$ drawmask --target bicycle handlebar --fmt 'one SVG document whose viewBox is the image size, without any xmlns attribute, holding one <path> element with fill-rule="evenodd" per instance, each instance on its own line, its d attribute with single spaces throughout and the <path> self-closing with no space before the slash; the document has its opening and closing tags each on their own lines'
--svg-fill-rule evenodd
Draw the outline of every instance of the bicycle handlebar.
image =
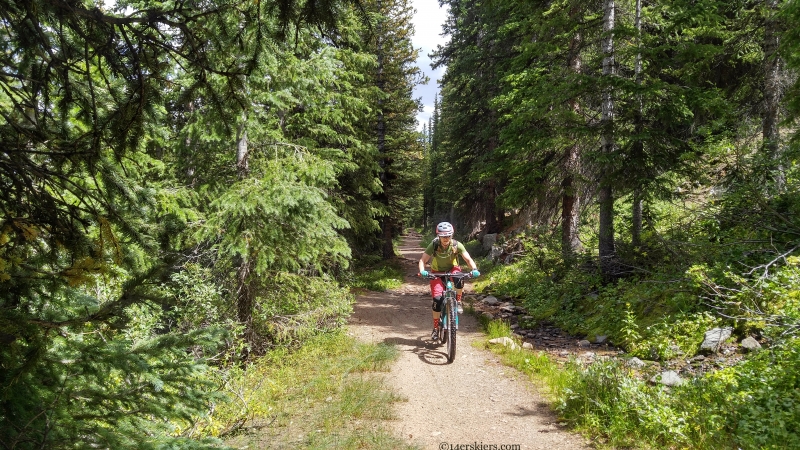
<svg viewBox="0 0 800 450">
<path fill-rule="evenodd" d="M 474 278 L 470 272 L 447 272 L 445 273 L 430 273 L 424 278 L 431 279 L 449 277 L 458 279 L 465 278 Z"/>
</svg>

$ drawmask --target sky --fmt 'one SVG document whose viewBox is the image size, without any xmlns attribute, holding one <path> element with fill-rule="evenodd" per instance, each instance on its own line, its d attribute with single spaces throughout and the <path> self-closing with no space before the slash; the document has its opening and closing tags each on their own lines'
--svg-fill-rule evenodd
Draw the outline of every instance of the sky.
<svg viewBox="0 0 800 450">
<path fill-rule="evenodd" d="M 443 45 L 446 40 L 440 35 L 442 31 L 442 24 L 446 21 L 447 9 L 439 7 L 438 0 L 412 0 L 412 4 L 416 11 L 413 21 L 415 32 L 412 42 L 415 48 L 421 49 L 417 65 L 430 79 L 427 85 L 420 85 L 414 88 L 414 98 L 421 98 L 424 107 L 423 111 L 417 114 L 417 129 L 421 130 L 423 124 L 427 124 L 429 118 L 433 111 L 434 99 L 439 89 L 438 80 L 443 73 L 444 68 L 440 68 L 435 71 L 431 69 L 431 61 L 428 55 L 439 45 Z"/>
</svg>

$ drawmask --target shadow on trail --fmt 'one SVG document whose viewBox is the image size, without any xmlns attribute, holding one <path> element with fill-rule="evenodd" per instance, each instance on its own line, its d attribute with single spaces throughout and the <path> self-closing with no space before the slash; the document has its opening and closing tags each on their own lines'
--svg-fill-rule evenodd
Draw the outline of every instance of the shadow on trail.
<svg viewBox="0 0 800 450">
<path fill-rule="evenodd" d="M 552 414 L 549 409 L 549 405 L 541 402 L 536 405 L 537 409 L 533 409 L 525 407 L 519 407 L 514 411 L 505 413 L 506 415 L 520 417 L 538 416 L 543 417 L 550 417 Z"/>
<path fill-rule="evenodd" d="M 394 337 L 384 339 L 383 343 L 393 345 L 399 347 L 411 347 L 406 349 L 400 348 L 400 350 L 410 352 L 414 354 L 423 362 L 430 365 L 447 365 L 446 353 L 439 349 L 443 344 L 433 344 L 426 336 L 413 339 Z"/>
</svg>

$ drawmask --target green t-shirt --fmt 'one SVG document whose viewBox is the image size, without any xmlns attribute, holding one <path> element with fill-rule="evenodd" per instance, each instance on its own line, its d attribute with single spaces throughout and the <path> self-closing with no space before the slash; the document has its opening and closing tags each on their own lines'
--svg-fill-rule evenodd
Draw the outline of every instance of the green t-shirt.
<svg viewBox="0 0 800 450">
<path fill-rule="evenodd" d="M 451 241 L 447 248 L 441 248 L 441 244 L 438 249 L 434 249 L 435 241 L 431 242 L 425 250 L 425 253 L 431 256 L 431 270 L 437 272 L 443 272 L 450 271 L 453 267 L 458 266 L 458 255 L 466 252 L 464 245 L 459 241 L 454 248 L 453 243 L 454 242 L 451 238 Z"/>
</svg>

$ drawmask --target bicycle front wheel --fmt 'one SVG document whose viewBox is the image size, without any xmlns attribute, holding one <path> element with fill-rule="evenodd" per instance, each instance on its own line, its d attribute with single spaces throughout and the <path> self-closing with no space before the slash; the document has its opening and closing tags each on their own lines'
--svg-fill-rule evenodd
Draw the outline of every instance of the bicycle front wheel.
<svg viewBox="0 0 800 450">
<path fill-rule="evenodd" d="M 447 303 L 447 317 L 448 325 L 445 331 L 447 342 L 447 359 L 450 364 L 454 361 L 456 353 L 456 321 L 457 307 L 455 299 L 451 298 Z"/>
</svg>

